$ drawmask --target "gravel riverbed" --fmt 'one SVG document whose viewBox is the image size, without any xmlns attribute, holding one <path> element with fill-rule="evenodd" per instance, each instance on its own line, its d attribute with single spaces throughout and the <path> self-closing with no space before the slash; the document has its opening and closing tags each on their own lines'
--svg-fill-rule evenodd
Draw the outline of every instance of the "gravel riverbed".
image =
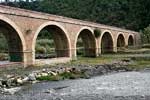
<svg viewBox="0 0 150 100">
<path fill-rule="evenodd" d="M 148 71 L 146 71 L 141 72 L 127 72 L 113 73 L 105 75 L 94 77 L 90 79 L 84 79 L 70 80 L 66 80 L 54 82 L 44 82 L 33 84 L 28 85 L 21 87 L 21 89 L 16 93 L 12 95 L 0 95 L 0 100 L 150 100 L 150 72 Z"/>
</svg>

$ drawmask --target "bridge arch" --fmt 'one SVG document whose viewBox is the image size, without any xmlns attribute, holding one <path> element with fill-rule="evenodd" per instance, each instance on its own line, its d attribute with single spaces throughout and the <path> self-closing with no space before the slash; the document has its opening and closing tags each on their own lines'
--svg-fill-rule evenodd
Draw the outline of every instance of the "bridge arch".
<svg viewBox="0 0 150 100">
<path fill-rule="evenodd" d="M 80 37 L 82 40 L 83 46 L 83 50 L 84 56 L 89 57 L 95 57 L 96 55 L 96 46 L 97 48 L 96 42 L 95 35 L 94 37 L 93 30 L 91 28 L 87 27 L 82 27 L 79 31 L 76 36 L 75 42 L 75 46 L 76 50 L 75 53 L 77 57 L 77 42 Z"/>
<path fill-rule="evenodd" d="M 20 29 L 13 21 L 6 17 L 2 15 L 0 15 L 0 32 L 3 34 L 7 41 L 8 45 L 8 52 L 10 57 L 10 61 L 17 62 L 23 62 L 25 63 L 27 59 L 28 58 L 26 58 L 24 53 L 26 49 L 26 45 L 25 40 L 23 34 Z"/>
<path fill-rule="evenodd" d="M 128 44 L 129 48 L 130 46 L 134 46 L 134 39 L 133 35 L 129 35 L 128 40 Z"/>
<path fill-rule="evenodd" d="M 37 38 L 39 34 L 42 30 L 46 28 L 48 31 L 52 33 L 52 36 L 54 41 L 56 54 L 57 54 L 57 57 L 71 57 L 70 48 L 71 46 L 69 37 L 67 33 L 68 33 L 67 30 L 64 29 L 63 26 L 62 26 L 59 24 L 55 22 L 53 22 L 49 21 L 51 22 L 46 22 L 39 27 L 38 28 L 35 33 L 32 44 L 33 56 L 34 56 L 33 61 L 35 60 L 35 47 Z"/>
<path fill-rule="evenodd" d="M 102 34 L 100 38 L 100 45 L 101 53 L 112 53 L 114 50 L 113 51 L 114 47 L 114 39 L 111 31 L 107 30 L 104 30 L 102 33 Z"/>
<path fill-rule="evenodd" d="M 117 40 L 117 49 L 119 49 L 125 47 L 125 35 L 124 37 L 123 33 L 118 33 Z"/>
</svg>

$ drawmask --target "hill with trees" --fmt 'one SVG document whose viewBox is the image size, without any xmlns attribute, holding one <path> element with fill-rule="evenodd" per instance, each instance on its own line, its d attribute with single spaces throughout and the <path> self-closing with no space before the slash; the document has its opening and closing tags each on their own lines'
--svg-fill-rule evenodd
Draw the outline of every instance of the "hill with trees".
<svg viewBox="0 0 150 100">
<path fill-rule="evenodd" d="M 143 29 L 149 25 L 150 23 L 150 0 L 30 0 L 16 0 L 13 2 L 9 2 L 12 0 L 6 0 L 6 1 L 2 3 L 11 6 L 27 9 L 44 12 L 59 15 L 74 18 L 84 20 L 100 23 L 110 25 L 119 27 L 133 30 L 138 31 Z"/>
</svg>

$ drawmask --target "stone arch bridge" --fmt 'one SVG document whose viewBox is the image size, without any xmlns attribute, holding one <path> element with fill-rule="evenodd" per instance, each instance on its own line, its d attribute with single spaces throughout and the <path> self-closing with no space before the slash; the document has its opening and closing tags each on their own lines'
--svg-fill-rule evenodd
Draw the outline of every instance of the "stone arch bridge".
<svg viewBox="0 0 150 100">
<path fill-rule="evenodd" d="M 0 5 L 0 32 L 5 36 L 8 43 L 9 53 L 10 57 L 10 61 L 21 61 L 26 65 L 34 64 L 36 62 L 35 59 L 35 48 L 36 40 L 38 35 L 42 29 L 46 29 L 51 32 L 55 43 L 55 48 L 57 53 L 57 57 L 66 57 L 70 60 L 76 58 L 76 46 L 78 37 L 81 36 L 84 45 L 85 51 L 85 55 L 88 56 L 97 56 L 104 52 L 110 51 L 115 52 L 117 52 L 117 47 L 130 46 L 138 46 L 140 41 L 139 40 L 140 36 L 139 33 L 132 31 L 119 28 L 100 24 L 69 18 L 38 12 L 17 8 L 6 6 Z M 100 37 L 96 38 L 94 34 L 94 29 L 98 29 L 102 31 Z M 21 59 L 16 59 L 19 58 Z"/>
</svg>

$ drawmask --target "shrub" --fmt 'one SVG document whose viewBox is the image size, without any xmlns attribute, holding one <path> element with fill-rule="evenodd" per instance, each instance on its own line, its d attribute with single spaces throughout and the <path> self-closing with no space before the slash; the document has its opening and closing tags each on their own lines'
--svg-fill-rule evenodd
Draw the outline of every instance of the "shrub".
<svg viewBox="0 0 150 100">
<path fill-rule="evenodd" d="M 150 48 L 150 44 L 145 44 L 141 46 L 143 47 L 141 48 Z"/>
<path fill-rule="evenodd" d="M 55 52 L 54 48 L 54 44 L 53 40 L 47 39 L 39 39 L 38 41 L 37 39 L 36 48 L 36 53 L 40 53 L 42 54 L 49 53 L 47 54 L 54 53 Z"/>
<path fill-rule="evenodd" d="M 0 60 L 2 61 L 10 59 L 9 58 L 8 54 L 2 53 L 0 53 Z"/>
<path fill-rule="evenodd" d="M 51 47 L 54 46 L 53 40 L 47 39 L 38 39 L 36 44 L 40 45 L 45 46 L 47 45 Z"/>
<path fill-rule="evenodd" d="M 145 44 L 150 44 L 150 24 L 148 27 L 144 28 L 144 29 L 141 33 L 141 38 L 142 36 L 141 40 L 142 38 L 142 43 Z"/>
<path fill-rule="evenodd" d="M 64 72 L 55 76 L 50 76 L 52 75 L 46 76 L 42 76 L 37 78 L 37 80 L 42 81 L 56 81 L 64 79 L 72 79 L 83 78 L 87 78 L 85 74 L 86 73 L 83 73 L 78 71 L 74 71 L 72 72 Z"/>
<path fill-rule="evenodd" d="M 101 30 L 97 29 L 95 29 L 94 32 L 94 34 L 96 38 L 100 37 L 101 33 Z"/>
<path fill-rule="evenodd" d="M 37 79 L 37 80 L 42 81 L 57 81 L 61 80 L 61 77 L 59 75 L 53 76 L 49 76 L 51 75 L 47 76 L 42 76 L 38 78 Z"/>
<path fill-rule="evenodd" d="M 43 54 L 47 53 L 46 52 L 46 48 L 45 48 L 42 46 L 37 45 L 36 48 L 36 53 Z"/>
<path fill-rule="evenodd" d="M 77 55 L 84 55 L 84 50 L 83 52 L 84 48 L 80 47 L 77 49 Z"/>
<path fill-rule="evenodd" d="M 8 50 L 8 45 L 7 41 L 5 37 L 1 32 L 0 34 L 0 52 L 7 52 Z"/>
</svg>

